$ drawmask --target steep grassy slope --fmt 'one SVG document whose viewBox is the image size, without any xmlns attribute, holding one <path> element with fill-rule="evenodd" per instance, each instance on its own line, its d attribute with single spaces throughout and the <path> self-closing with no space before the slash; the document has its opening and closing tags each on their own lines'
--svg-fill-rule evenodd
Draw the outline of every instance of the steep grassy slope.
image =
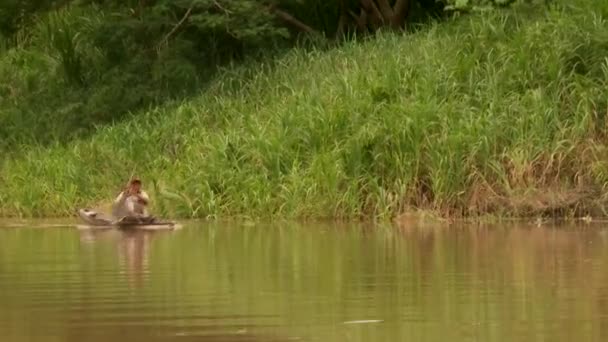
<svg viewBox="0 0 608 342">
<path fill-rule="evenodd" d="M 383 34 L 370 41 L 354 43 L 326 52 L 295 51 L 276 62 L 226 70 L 221 78 L 197 98 L 136 115 L 131 121 L 99 129 L 94 136 L 63 146 L 24 148 L 17 157 L 5 158 L 0 168 L 0 215 L 53 216 L 70 214 L 79 206 L 92 205 L 113 197 L 132 172 L 141 176 L 153 196 L 156 213 L 181 217 L 236 216 L 325 217 L 394 216 L 413 208 L 434 210 L 447 215 L 472 215 L 488 213 L 507 215 L 602 213 L 608 174 L 606 115 L 608 111 L 608 24 L 598 13 L 583 7 L 531 13 L 527 10 L 466 17 L 410 35 Z"/>
</svg>

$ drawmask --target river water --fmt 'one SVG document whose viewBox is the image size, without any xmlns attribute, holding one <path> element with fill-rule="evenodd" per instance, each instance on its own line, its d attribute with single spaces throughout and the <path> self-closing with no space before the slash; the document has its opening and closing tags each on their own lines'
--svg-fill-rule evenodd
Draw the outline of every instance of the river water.
<svg viewBox="0 0 608 342">
<path fill-rule="evenodd" d="M 0 229 L 0 340 L 4 342 L 110 341 L 442 341 L 608 341 L 608 228 L 600 225 L 548 227 L 524 226 L 382 227 L 276 224 L 270 225 L 188 224 L 176 232 L 135 232 L 79 230 L 73 227 Z"/>
</svg>

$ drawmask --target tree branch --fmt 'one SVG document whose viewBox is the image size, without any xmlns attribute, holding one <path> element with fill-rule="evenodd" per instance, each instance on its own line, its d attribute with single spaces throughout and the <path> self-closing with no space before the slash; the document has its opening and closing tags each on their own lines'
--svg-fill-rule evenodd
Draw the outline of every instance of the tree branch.
<svg viewBox="0 0 608 342">
<path fill-rule="evenodd" d="M 394 13 L 393 26 L 402 26 L 408 16 L 410 8 L 411 2 L 410 0 L 397 0 L 397 1 L 394 7 Z"/>
<path fill-rule="evenodd" d="M 372 2 L 372 7 L 373 11 L 370 16 L 369 21 L 372 28 L 375 31 L 386 25 L 386 24 L 390 22 L 390 18 L 385 18 L 378 8 L 376 4 Z"/>
<path fill-rule="evenodd" d="M 217 0 L 213 0 L 214 5 L 220 10 L 228 14 L 232 14 L 232 12 L 223 7 Z"/>
<path fill-rule="evenodd" d="M 394 8 L 394 13 L 398 15 L 400 13 L 406 12 L 409 7 L 410 3 L 410 1 L 408 0 L 397 0 L 395 5 Z"/>
<path fill-rule="evenodd" d="M 282 20 L 293 26 L 301 31 L 311 34 L 316 35 L 319 33 L 311 27 L 305 24 L 290 14 L 284 11 L 273 6 L 268 9 Z"/>
<path fill-rule="evenodd" d="M 356 26 L 359 32 L 364 33 L 367 29 L 367 13 L 364 8 L 360 8 L 360 14 L 356 15 L 354 12 L 350 11 L 349 12 L 355 21 L 356 22 Z"/>
<path fill-rule="evenodd" d="M 193 9 L 193 7 L 189 7 L 185 14 L 182 18 L 173 28 L 161 41 L 158 45 L 160 46 L 163 43 L 167 43 L 169 39 L 186 21 L 189 17 Z"/>
<path fill-rule="evenodd" d="M 388 21 L 392 18 L 394 13 L 392 8 L 388 0 L 376 0 L 377 3 L 378 1 L 379 10 L 381 11 L 382 15 L 386 21 Z"/>
<path fill-rule="evenodd" d="M 367 11 L 371 11 L 371 5 L 373 0 L 360 0 L 360 6 L 363 10 Z"/>
<path fill-rule="evenodd" d="M 385 16 L 373 1 L 371 3 L 371 7 L 373 11 L 374 16 L 373 14 L 372 21 L 375 23 L 374 28 L 376 29 L 383 25 L 386 21 L 390 20 L 390 17 L 385 17 Z"/>
</svg>

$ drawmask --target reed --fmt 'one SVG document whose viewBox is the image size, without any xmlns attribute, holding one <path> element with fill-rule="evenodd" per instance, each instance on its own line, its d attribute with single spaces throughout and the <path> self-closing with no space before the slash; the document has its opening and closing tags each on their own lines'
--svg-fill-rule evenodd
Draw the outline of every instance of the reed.
<svg viewBox="0 0 608 342">
<path fill-rule="evenodd" d="M 201 96 L 136 113 L 129 121 L 99 128 L 93 136 L 64 145 L 28 147 L 3 160 L 0 170 L 0 216 L 64 216 L 76 209 L 116 195 L 116 190 L 135 168 L 153 197 L 153 209 L 160 215 L 187 218 L 230 216 L 300 218 L 393 218 L 413 208 L 434 211 L 446 216 L 497 215 L 506 216 L 603 214 L 608 177 L 607 140 L 608 23 L 589 6 L 553 8 L 536 16 L 517 11 L 493 12 L 461 18 L 407 35 L 383 33 L 371 40 L 350 42 L 329 51 L 294 50 L 278 60 L 227 69 Z"/>
</svg>

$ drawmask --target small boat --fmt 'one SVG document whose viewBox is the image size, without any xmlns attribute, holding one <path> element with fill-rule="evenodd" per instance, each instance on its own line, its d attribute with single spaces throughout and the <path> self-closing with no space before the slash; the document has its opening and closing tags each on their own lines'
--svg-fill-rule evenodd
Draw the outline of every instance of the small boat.
<svg viewBox="0 0 608 342">
<path fill-rule="evenodd" d="M 179 226 L 175 222 L 169 221 L 161 221 L 153 217 L 146 217 L 142 218 L 138 217 L 126 217 L 116 220 L 96 211 L 86 208 L 78 210 L 79 217 L 86 223 L 86 226 L 79 226 L 79 228 L 106 228 L 135 229 L 154 230 L 171 229 L 175 229 Z"/>
</svg>

